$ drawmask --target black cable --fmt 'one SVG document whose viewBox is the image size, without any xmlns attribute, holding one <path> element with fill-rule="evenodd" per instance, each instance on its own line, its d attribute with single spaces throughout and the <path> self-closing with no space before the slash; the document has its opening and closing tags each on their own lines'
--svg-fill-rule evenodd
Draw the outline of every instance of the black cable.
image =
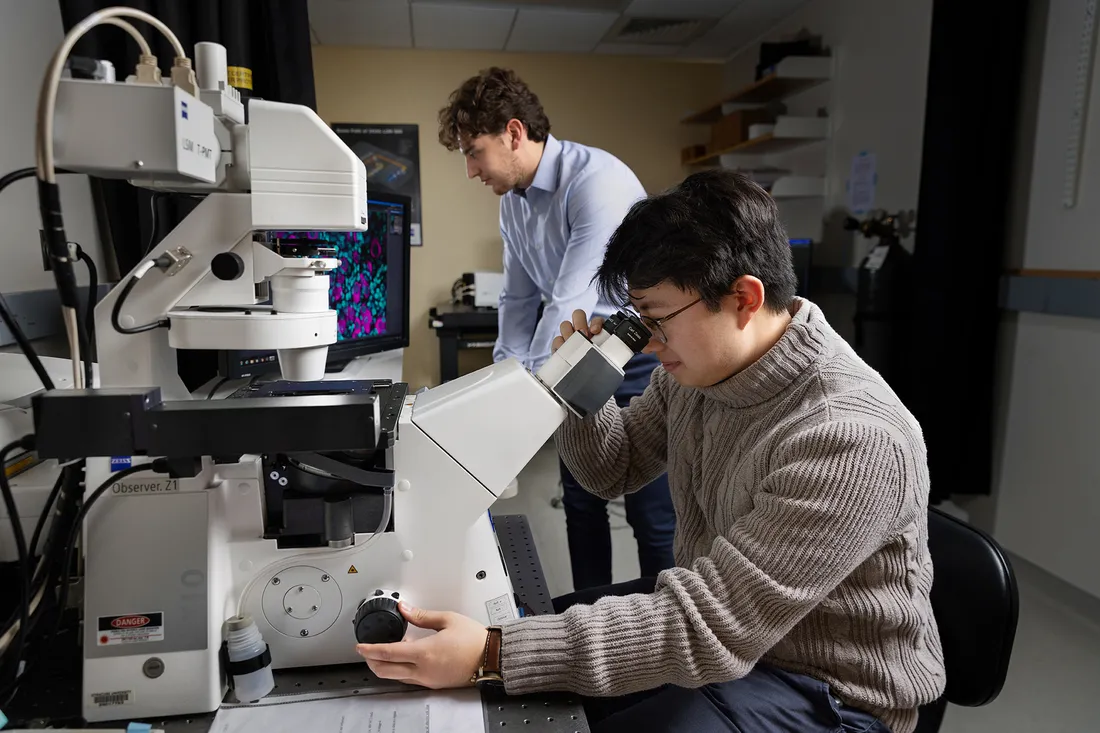
<svg viewBox="0 0 1100 733">
<path fill-rule="evenodd" d="M 46 522 L 59 495 L 63 485 L 64 473 L 64 468 L 59 473 L 54 485 L 49 495 L 37 522 L 35 528 L 29 547 L 30 557 L 35 557 L 35 553 L 43 530 Z"/>
<path fill-rule="evenodd" d="M 112 309 L 111 318 L 111 323 L 113 328 L 120 333 L 125 334 L 136 334 L 145 332 L 168 326 L 167 319 L 130 328 L 121 326 L 119 319 L 122 306 L 124 302 L 140 278 L 135 276 L 129 279 L 124 285 Z"/>
<path fill-rule="evenodd" d="M 78 258 L 87 266 L 89 278 L 89 292 L 85 315 L 86 331 L 89 343 L 92 350 L 88 352 L 90 361 L 96 361 L 95 349 L 96 345 L 95 336 L 95 317 L 94 310 L 98 300 L 98 270 L 92 257 L 77 244 L 77 250 Z"/>
<path fill-rule="evenodd" d="M 54 384 L 32 345 L 21 328 L 10 313 L 2 296 L 0 296 L 0 317 L 17 342 L 22 352 L 28 360 L 46 389 L 50 390 L 54 389 Z"/>
<path fill-rule="evenodd" d="M 37 172 L 35 167 L 28 167 L 11 171 L 0 178 L 0 192 L 2 192 L 6 187 L 15 182 L 23 179 L 35 177 Z M 74 171 L 59 168 L 54 170 L 56 174 L 67 174 L 74 173 Z"/>
<path fill-rule="evenodd" d="M 42 222 L 42 235 L 45 242 L 45 253 L 48 258 L 63 312 L 66 317 L 66 324 L 74 370 L 79 368 L 76 363 L 79 349 L 79 333 L 80 329 L 78 314 L 81 307 L 81 301 L 70 250 L 65 233 L 59 187 L 56 181 L 49 181 L 39 178 L 37 182 L 39 210 Z M 74 322 L 68 320 L 71 311 Z M 82 377 L 76 381 L 83 381 Z"/>
<path fill-rule="evenodd" d="M 93 363 L 90 348 L 90 343 L 87 330 L 85 325 L 79 318 L 79 312 L 76 319 L 76 325 L 79 349 L 81 362 L 84 375 L 84 384 L 86 389 L 93 389 Z"/>
<path fill-rule="evenodd" d="M 67 242 L 75 251 L 76 258 L 84 262 L 89 271 L 89 293 L 83 321 L 78 310 L 76 322 L 78 343 L 82 359 L 85 387 L 91 389 L 93 385 L 93 363 L 95 359 L 93 352 L 94 336 L 94 306 L 96 291 L 98 287 L 98 272 L 93 260 L 77 242 Z"/>
<path fill-rule="evenodd" d="M 50 612 L 51 605 L 45 594 L 45 587 L 56 587 L 62 580 L 60 557 L 65 552 L 64 541 L 67 537 L 82 490 L 81 474 L 83 470 L 83 461 L 63 467 L 61 478 L 62 493 L 58 499 L 54 522 L 49 531 L 41 561 L 36 569 L 32 599 L 42 593 L 42 597 L 29 621 L 27 640 L 29 641 L 40 620 Z M 36 654 L 31 654 L 22 670 L 22 674 L 18 674 L 22 658 L 16 660 L 16 674 L 8 685 L 0 691 L 0 708 L 8 706 L 14 698 L 22 681 L 29 679 L 37 661 L 45 656 L 57 635 L 56 630 L 54 635 L 45 639 L 45 646 Z M 5 636 L 16 622 L 17 614 L 13 612 L 4 627 Z M 41 525 L 45 512 L 40 518 Z M 20 658 L 24 654 L 21 647 Z M 59 615 L 64 610 L 58 609 Z"/>
<path fill-rule="evenodd" d="M 34 177 L 36 174 L 36 169 L 31 167 L 14 170 L 0 178 L 0 192 L 10 184 L 22 179 Z"/>
<path fill-rule="evenodd" d="M 55 558 L 59 525 L 55 525 L 51 530 L 46 539 L 46 546 L 40 554 L 42 559 L 36 565 L 32 581 L 33 586 L 31 595 L 32 599 L 39 594 L 48 576 L 49 570 Z M 49 517 L 53 506 L 69 478 L 70 466 L 62 469 L 49 498 L 37 522 L 34 535 L 28 548 L 29 556 L 33 561 L 35 551 L 46 521 Z M 0 636 L 6 635 L 9 629 L 16 623 L 18 616 L 18 608 L 10 614 L 1 631 Z M 55 522 L 63 522 L 65 507 L 59 503 L 57 507 L 57 518 Z"/>
<path fill-rule="evenodd" d="M 224 377 L 217 382 L 207 395 L 206 400 L 212 400 L 217 391 L 230 380 L 230 377 Z"/>
<path fill-rule="evenodd" d="M 54 385 L 33 348 L 2 302 L 0 300 L 0 316 L 17 341 L 21 350 L 31 363 L 46 389 L 53 389 Z M 0 178 L 0 192 L 16 181 L 35 177 L 37 172 L 35 167 L 26 167 L 9 172 Z M 74 171 L 59 168 L 54 171 L 58 174 L 68 174 Z"/>
<path fill-rule="evenodd" d="M 5 465 L 8 454 L 17 449 L 27 447 L 27 438 L 13 441 L 0 450 L 0 488 L 5 506 L 9 514 L 17 551 L 20 595 L 19 608 L 19 631 L 13 643 L 17 640 L 15 662 L 18 675 L 24 647 L 29 632 L 31 571 L 30 566 L 30 559 L 20 517 L 8 479 Z"/>
<path fill-rule="evenodd" d="M 147 256 L 152 250 L 156 243 L 157 223 L 157 204 L 161 194 L 158 192 L 152 192 L 150 196 L 150 235 L 145 247 L 144 255 Z"/>
<path fill-rule="evenodd" d="M 5 324 L 15 337 L 21 349 L 31 363 L 46 389 L 53 389 L 54 385 L 42 366 L 38 357 L 6 308 L 0 305 L 0 315 L 3 319 Z M 0 178 L 0 192 L 16 181 L 34 177 L 38 174 L 35 167 L 26 167 L 9 172 Z M 66 169 L 55 169 L 56 174 L 68 174 L 74 172 Z"/>
</svg>

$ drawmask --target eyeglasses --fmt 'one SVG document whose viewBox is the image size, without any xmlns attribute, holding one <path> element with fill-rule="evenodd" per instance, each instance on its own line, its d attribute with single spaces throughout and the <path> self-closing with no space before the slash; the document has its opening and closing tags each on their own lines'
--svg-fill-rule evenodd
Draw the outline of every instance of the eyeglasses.
<svg viewBox="0 0 1100 733">
<path fill-rule="evenodd" d="M 703 299 L 699 298 L 694 301 L 663 317 L 655 319 L 642 315 L 638 314 L 638 317 L 641 321 L 651 332 L 656 339 L 662 343 L 667 344 L 667 338 L 662 325 L 678 315 L 698 303 Z M 637 310 L 631 306 L 630 310 Z"/>
</svg>

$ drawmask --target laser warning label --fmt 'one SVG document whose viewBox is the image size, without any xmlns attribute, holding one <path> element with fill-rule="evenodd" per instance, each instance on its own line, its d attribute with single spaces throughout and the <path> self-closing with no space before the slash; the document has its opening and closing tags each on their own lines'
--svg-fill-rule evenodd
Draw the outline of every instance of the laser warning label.
<svg viewBox="0 0 1100 733">
<path fill-rule="evenodd" d="M 154 613 L 99 617 L 98 622 L 97 645 L 102 646 L 160 641 L 164 641 L 164 634 L 163 613 Z"/>
</svg>

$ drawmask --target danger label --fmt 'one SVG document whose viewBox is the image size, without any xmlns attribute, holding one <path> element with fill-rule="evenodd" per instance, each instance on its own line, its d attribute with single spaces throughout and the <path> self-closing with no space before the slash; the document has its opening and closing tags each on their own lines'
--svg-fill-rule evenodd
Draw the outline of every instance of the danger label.
<svg viewBox="0 0 1100 733">
<path fill-rule="evenodd" d="M 98 623 L 97 646 L 107 646 L 132 643 L 163 641 L 164 637 L 163 613 L 154 613 L 99 617 Z"/>
<path fill-rule="evenodd" d="M 348 574 L 357 574 L 358 572 L 354 565 L 353 565 L 349 567 Z"/>
</svg>

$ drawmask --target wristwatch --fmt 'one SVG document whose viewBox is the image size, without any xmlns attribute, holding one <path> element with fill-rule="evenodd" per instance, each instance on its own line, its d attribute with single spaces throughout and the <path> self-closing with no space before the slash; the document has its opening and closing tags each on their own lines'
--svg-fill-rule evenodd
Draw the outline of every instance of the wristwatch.
<svg viewBox="0 0 1100 733">
<path fill-rule="evenodd" d="M 498 626 L 491 626 L 487 628 L 486 641 L 481 664 L 477 670 L 472 676 L 470 681 L 480 688 L 485 687 L 503 689 L 504 683 L 502 672 L 501 650 L 502 646 L 502 629 Z"/>
</svg>

